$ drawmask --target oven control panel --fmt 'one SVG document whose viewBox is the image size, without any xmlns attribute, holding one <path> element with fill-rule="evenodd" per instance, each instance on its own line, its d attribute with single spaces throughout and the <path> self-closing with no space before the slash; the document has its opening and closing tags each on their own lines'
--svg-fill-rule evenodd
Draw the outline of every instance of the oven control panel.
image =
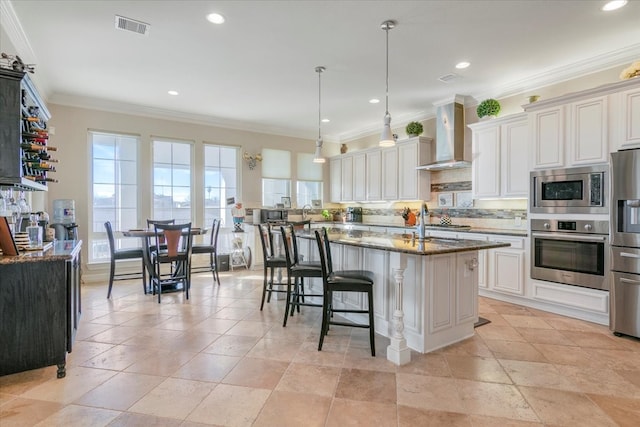
<svg viewBox="0 0 640 427">
<path fill-rule="evenodd" d="M 567 220 L 569 221 L 550 219 L 531 219 L 531 231 L 534 232 L 538 231 L 553 232 L 575 233 L 608 235 L 609 231 L 609 221 L 575 220 Z"/>
</svg>

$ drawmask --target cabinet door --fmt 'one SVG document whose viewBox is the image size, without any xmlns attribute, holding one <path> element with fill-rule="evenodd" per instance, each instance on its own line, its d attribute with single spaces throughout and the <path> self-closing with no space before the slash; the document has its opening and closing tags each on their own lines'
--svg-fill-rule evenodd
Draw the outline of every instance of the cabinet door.
<svg viewBox="0 0 640 427">
<path fill-rule="evenodd" d="M 532 113 L 530 127 L 532 134 L 532 148 L 533 168 L 543 168 L 560 167 L 564 166 L 564 149 L 565 145 L 564 124 L 564 106 L 557 106 Z"/>
<path fill-rule="evenodd" d="M 354 200 L 353 187 L 353 156 L 346 156 L 342 158 L 341 178 L 342 180 L 342 201 L 350 201 Z"/>
<path fill-rule="evenodd" d="M 382 200 L 382 175 L 381 150 L 375 150 L 366 153 L 366 199 L 369 201 L 377 201 Z"/>
<path fill-rule="evenodd" d="M 473 182 L 472 186 L 474 198 L 495 198 L 500 196 L 500 137 L 499 126 L 478 130 L 473 132 L 472 145 L 473 158 L 472 165 L 472 170 Z"/>
<path fill-rule="evenodd" d="M 330 159 L 330 201 L 333 203 L 337 203 L 341 202 L 342 198 L 342 162 L 340 158 Z"/>
<path fill-rule="evenodd" d="M 510 243 L 511 247 L 500 248 L 494 249 L 489 251 L 490 262 L 490 272 L 489 289 L 502 292 L 519 295 L 524 295 L 524 282 L 525 248 L 526 242 L 524 238 L 501 237 L 491 237 L 489 240 L 502 243 Z"/>
<path fill-rule="evenodd" d="M 570 123 L 569 133 L 571 153 L 571 164 L 575 165 L 607 162 L 608 156 L 608 119 L 607 96 L 595 98 L 570 104 Z"/>
<path fill-rule="evenodd" d="M 398 200 L 398 152 L 397 147 L 383 149 L 381 153 L 382 157 L 382 200 Z"/>
<path fill-rule="evenodd" d="M 418 155 L 418 146 L 417 142 L 409 142 L 398 146 L 398 160 L 399 164 L 398 189 L 398 199 L 403 200 L 418 200 L 418 171 L 416 170 Z"/>
<path fill-rule="evenodd" d="M 620 148 L 640 148 L 640 87 L 621 93 L 621 116 L 622 124 L 621 122 Z"/>
<path fill-rule="evenodd" d="M 501 157 L 501 193 L 502 197 L 528 197 L 529 187 L 529 171 L 527 150 L 528 148 L 528 124 L 525 119 L 524 121 L 504 124 L 501 129 L 500 153 Z"/>
<path fill-rule="evenodd" d="M 364 153 L 353 154 L 353 200 L 358 201 L 362 201 L 366 200 L 366 154 Z"/>
</svg>

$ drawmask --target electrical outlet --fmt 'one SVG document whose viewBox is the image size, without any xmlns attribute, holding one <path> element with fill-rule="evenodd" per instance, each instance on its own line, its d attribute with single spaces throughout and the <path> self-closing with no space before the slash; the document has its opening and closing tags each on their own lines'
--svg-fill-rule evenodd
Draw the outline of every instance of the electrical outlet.
<svg viewBox="0 0 640 427">
<path fill-rule="evenodd" d="M 517 227 L 521 227 L 522 225 L 522 220 L 521 216 L 515 216 L 514 219 L 514 225 Z"/>
</svg>

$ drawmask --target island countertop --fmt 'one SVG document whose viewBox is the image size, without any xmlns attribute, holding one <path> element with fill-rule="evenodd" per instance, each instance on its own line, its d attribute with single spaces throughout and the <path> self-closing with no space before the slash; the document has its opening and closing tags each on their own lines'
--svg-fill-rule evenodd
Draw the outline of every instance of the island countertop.
<svg viewBox="0 0 640 427">
<path fill-rule="evenodd" d="M 0 265 L 17 264 L 22 263 L 65 260 L 72 259 L 81 248 L 82 244 L 81 240 L 59 240 L 54 242 L 52 247 L 44 251 L 32 251 L 20 252 L 20 254 L 16 256 L 0 256 Z"/>
<path fill-rule="evenodd" d="M 498 248 L 511 246 L 509 243 L 456 239 L 437 238 L 429 237 L 423 240 L 413 239 L 411 234 L 393 234 L 354 230 L 347 230 L 339 228 L 327 228 L 330 242 L 348 245 L 416 255 L 432 255 Z M 297 237 L 315 240 L 314 229 L 296 230 Z"/>
</svg>

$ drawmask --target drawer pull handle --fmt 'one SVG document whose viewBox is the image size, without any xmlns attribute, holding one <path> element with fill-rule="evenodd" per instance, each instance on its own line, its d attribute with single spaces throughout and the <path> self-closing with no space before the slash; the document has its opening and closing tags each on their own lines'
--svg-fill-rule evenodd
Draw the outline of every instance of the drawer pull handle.
<svg viewBox="0 0 640 427">
<path fill-rule="evenodd" d="M 624 257 L 640 259 L 640 255 L 634 254 L 632 253 L 622 252 L 621 251 L 620 256 Z"/>
<path fill-rule="evenodd" d="M 620 278 L 620 282 L 626 283 L 639 284 L 640 284 L 640 282 L 639 280 L 635 280 L 624 278 Z"/>
</svg>

